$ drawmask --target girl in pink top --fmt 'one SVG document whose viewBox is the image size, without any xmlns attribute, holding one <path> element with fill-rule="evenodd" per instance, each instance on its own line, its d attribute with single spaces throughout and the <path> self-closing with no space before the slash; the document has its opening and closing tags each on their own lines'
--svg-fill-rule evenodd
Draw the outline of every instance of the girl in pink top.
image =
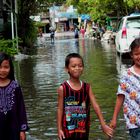
<svg viewBox="0 0 140 140">
<path fill-rule="evenodd" d="M 84 38 L 85 32 L 85 30 L 83 26 L 80 31 L 80 33 L 81 33 L 83 38 Z"/>
</svg>

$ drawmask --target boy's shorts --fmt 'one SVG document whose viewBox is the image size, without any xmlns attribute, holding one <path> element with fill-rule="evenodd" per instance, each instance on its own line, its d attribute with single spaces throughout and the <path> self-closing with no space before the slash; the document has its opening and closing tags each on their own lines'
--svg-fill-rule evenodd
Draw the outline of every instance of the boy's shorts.
<svg viewBox="0 0 140 140">
<path fill-rule="evenodd" d="M 133 129 L 129 129 L 129 133 L 131 137 L 131 140 L 140 140 L 140 128 L 135 128 Z"/>
</svg>

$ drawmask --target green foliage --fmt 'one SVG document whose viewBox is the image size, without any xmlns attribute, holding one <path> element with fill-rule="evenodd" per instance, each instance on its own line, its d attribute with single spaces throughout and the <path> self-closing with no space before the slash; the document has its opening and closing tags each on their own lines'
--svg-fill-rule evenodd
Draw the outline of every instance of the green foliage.
<svg viewBox="0 0 140 140">
<path fill-rule="evenodd" d="M 35 26 L 38 27 L 42 27 L 46 25 L 46 23 L 39 22 L 35 22 Z"/>
<path fill-rule="evenodd" d="M 92 20 L 97 21 L 97 22 L 105 19 L 107 16 L 118 17 L 118 18 L 122 16 L 128 15 L 130 13 L 134 12 L 136 8 L 140 10 L 140 4 L 139 0 L 108 0 L 67 0 L 67 4 L 70 5 L 72 4 L 73 5 L 78 9 L 78 13 L 83 14 L 87 13 L 88 14 L 92 17 Z"/>
<path fill-rule="evenodd" d="M 22 40 L 22 44 L 20 44 L 21 46 L 31 48 L 34 44 L 35 40 L 36 42 L 37 33 L 37 29 L 36 27 L 42 25 L 40 24 L 42 23 L 37 23 L 37 25 L 35 26 L 33 22 L 31 21 L 29 17 L 32 15 L 36 15 L 39 12 L 45 11 L 45 8 L 47 12 L 48 8 L 54 4 L 57 5 L 64 3 L 66 2 L 63 0 L 56 0 L 58 1 L 54 0 L 18 0 L 18 35 L 21 39 Z"/>
<path fill-rule="evenodd" d="M 56 0 L 58 1 L 54 0 L 37 0 L 37 12 L 42 12 L 42 11 L 46 12 L 48 8 L 54 5 L 60 5 L 65 3 L 67 1 L 65 0 Z"/>
<path fill-rule="evenodd" d="M 4 52 L 12 56 L 18 53 L 18 50 L 16 46 L 16 39 L 12 40 L 10 39 L 6 40 L 4 39 L 0 39 L 0 51 L 3 52 Z"/>
<path fill-rule="evenodd" d="M 34 23 L 34 22 L 30 20 L 30 22 L 28 24 L 28 30 L 26 32 L 24 39 L 25 43 L 27 47 L 33 47 L 35 40 L 36 42 L 37 36 L 37 28 Z"/>
<path fill-rule="evenodd" d="M 125 1 L 129 7 L 136 7 L 140 8 L 140 1 L 138 0 L 125 0 Z"/>
<path fill-rule="evenodd" d="M 35 0 L 18 0 L 18 14 L 20 15 L 27 16 L 27 17 L 31 15 L 35 15 L 33 14 L 36 13 L 37 8 L 38 4 L 37 6 L 37 1 Z M 26 18 L 25 19 L 26 21 Z"/>
<path fill-rule="evenodd" d="M 72 5 L 77 6 L 75 5 L 79 6 L 80 0 L 67 0 L 67 5 Z"/>
<path fill-rule="evenodd" d="M 33 45 L 36 39 L 37 33 L 37 31 L 34 25 L 34 24 L 29 17 L 32 15 L 36 14 L 37 8 L 38 4 L 37 6 L 37 1 L 35 0 L 18 0 L 18 36 L 21 38 L 22 42 L 21 44 L 20 42 L 20 47 L 21 45 L 24 49 L 24 47 L 29 47 L 30 49 Z"/>
</svg>

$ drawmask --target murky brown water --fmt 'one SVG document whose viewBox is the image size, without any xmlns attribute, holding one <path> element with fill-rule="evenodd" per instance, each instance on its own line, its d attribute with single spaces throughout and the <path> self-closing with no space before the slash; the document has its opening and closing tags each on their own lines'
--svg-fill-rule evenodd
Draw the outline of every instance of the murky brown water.
<svg viewBox="0 0 140 140">
<path fill-rule="evenodd" d="M 64 62 L 65 56 L 69 53 L 74 52 L 78 52 L 83 56 L 85 63 L 85 70 L 83 76 L 80 78 L 92 84 L 93 90 L 99 104 L 100 104 L 105 120 L 109 123 L 112 117 L 115 101 L 117 88 L 120 75 L 122 70 L 129 66 L 128 60 L 122 64 L 118 56 L 117 57 L 114 45 L 109 45 L 106 43 L 102 43 L 98 41 L 90 40 L 84 40 L 80 39 L 79 41 L 74 39 L 63 39 L 59 40 L 56 40 L 54 45 L 49 43 L 51 42 L 47 41 L 44 47 L 37 47 L 36 54 L 28 56 L 27 58 L 20 61 L 15 61 L 16 74 L 19 81 L 22 87 L 24 93 L 24 97 L 27 110 L 28 119 L 30 130 L 28 133 L 28 139 L 33 140 L 56 140 L 57 138 L 56 116 L 57 104 L 57 98 L 56 89 L 64 80 L 68 78 L 67 74 L 64 70 Z M 97 117 L 91 108 L 91 119 L 90 140 L 108 140 L 108 138 L 103 134 Z M 118 121 L 118 125 L 113 140 L 128 140 L 129 138 L 127 131 L 125 129 L 125 124 L 123 118 L 122 113 L 120 113 Z"/>
</svg>

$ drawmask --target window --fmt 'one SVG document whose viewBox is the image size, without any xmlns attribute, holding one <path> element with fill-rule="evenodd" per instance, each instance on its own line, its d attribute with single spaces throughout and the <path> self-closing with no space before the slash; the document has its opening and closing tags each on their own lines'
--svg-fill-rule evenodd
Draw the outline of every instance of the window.
<svg viewBox="0 0 140 140">
<path fill-rule="evenodd" d="M 129 18 L 127 21 L 126 26 L 128 28 L 140 28 L 140 17 L 138 18 L 131 18 L 133 19 Z"/>
</svg>

